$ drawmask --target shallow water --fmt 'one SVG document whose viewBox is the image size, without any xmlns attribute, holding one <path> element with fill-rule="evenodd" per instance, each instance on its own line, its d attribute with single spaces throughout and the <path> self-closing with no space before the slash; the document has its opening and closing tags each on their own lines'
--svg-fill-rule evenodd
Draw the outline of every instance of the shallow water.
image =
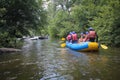
<svg viewBox="0 0 120 80">
<path fill-rule="evenodd" d="M 120 58 L 119 49 L 113 48 L 109 48 L 108 50 L 100 49 L 99 52 L 79 52 L 73 51 L 67 48 L 60 48 L 58 43 L 56 42 L 58 41 L 51 41 L 47 39 L 45 40 L 36 40 L 30 41 L 32 40 L 25 41 L 25 44 L 22 49 L 22 52 L 0 54 L 0 80 L 119 80 L 120 78 Z"/>
</svg>

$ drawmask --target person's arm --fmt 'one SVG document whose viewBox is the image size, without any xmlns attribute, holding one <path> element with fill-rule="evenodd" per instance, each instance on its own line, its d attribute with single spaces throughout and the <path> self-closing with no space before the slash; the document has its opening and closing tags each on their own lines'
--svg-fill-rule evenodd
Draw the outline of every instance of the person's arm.
<svg viewBox="0 0 120 80">
<path fill-rule="evenodd" d="M 88 40 L 88 36 L 87 34 L 83 40 L 83 42 L 86 42 Z"/>
</svg>

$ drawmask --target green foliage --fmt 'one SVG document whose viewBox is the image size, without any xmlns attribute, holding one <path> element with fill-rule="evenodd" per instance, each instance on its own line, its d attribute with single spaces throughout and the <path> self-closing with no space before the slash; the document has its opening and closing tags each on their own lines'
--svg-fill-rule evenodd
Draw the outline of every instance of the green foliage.
<svg viewBox="0 0 120 80">
<path fill-rule="evenodd" d="M 15 48 L 21 48 L 22 44 L 23 46 L 22 40 L 16 40 L 16 38 L 12 38 L 8 35 L 10 34 L 6 32 L 1 34 L 0 35 L 1 39 L 0 40 L 1 44 L 0 42 L 0 47 L 4 47 Z"/>
<path fill-rule="evenodd" d="M 7 47 L 8 47 L 7 45 L 13 46 L 14 47 L 13 45 L 19 45 L 17 44 L 15 39 L 19 38 L 17 37 L 22 37 L 24 35 L 30 35 L 30 31 L 34 31 L 39 32 L 41 31 L 41 27 L 42 29 L 46 23 L 46 12 L 42 7 L 42 0 L 0 0 L 0 34 L 2 35 L 0 35 L 2 43 L 0 43 L 1 44 L 5 44 L 2 46 Z M 5 34 L 7 34 L 7 38 L 6 36 Z M 14 43 L 15 41 L 15 44 Z"/>
<path fill-rule="evenodd" d="M 99 7 L 99 13 L 98 11 L 96 18 L 95 16 L 93 21 L 89 21 L 90 25 L 95 26 L 95 28 L 98 33 L 100 41 L 102 41 L 104 43 L 115 46 L 118 45 L 116 46 L 120 46 L 119 44 L 120 42 L 119 40 L 120 38 L 118 34 L 120 33 L 120 29 L 119 25 L 120 27 L 120 22 L 118 22 L 118 21 L 120 17 L 119 13 L 120 14 L 118 7 L 119 8 L 120 8 L 120 4 L 119 6 L 120 1 L 119 0 L 113 1 L 106 0 L 106 3 L 104 3 L 104 6 L 100 7 L 102 6 L 95 7 L 98 9 Z"/>
<path fill-rule="evenodd" d="M 116 46 L 120 47 L 120 36 L 119 38 L 120 30 L 120 10 L 119 12 L 120 6 L 120 1 L 118 0 L 64 0 L 66 1 L 60 0 L 56 0 L 55 2 L 51 3 L 54 7 L 55 8 L 51 8 L 49 7 L 48 11 L 51 10 L 50 14 L 54 16 L 50 16 L 47 18 L 51 20 L 47 22 L 51 25 L 49 27 L 51 31 L 53 34 L 52 37 L 55 37 L 55 35 L 56 34 L 59 34 L 58 37 L 65 37 L 70 31 L 74 31 L 78 32 L 78 33 L 82 31 L 86 31 L 87 30 L 89 26 L 91 26 L 96 30 L 99 37 L 99 41 L 102 43 L 104 43 L 112 46 Z M 57 6 L 62 6 L 58 8 L 57 7 Z M 50 36 L 51 34 L 49 30 Z M 54 31 L 55 33 L 54 35 Z"/>
</svg>

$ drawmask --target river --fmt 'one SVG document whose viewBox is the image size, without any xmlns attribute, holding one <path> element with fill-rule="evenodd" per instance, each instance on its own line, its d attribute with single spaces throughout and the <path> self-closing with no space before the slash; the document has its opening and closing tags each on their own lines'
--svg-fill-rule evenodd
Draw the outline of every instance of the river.
<svg viewBox="0 0 120 80">
<path fill-rule="evenodd" d="M 99 52 L 79 52 L 73 51 L 67 48 L 60 48 L 60 47 L 57 41 L 51 41 L 48 39 L 44 39 L 46 40 L 36 40 L 30 41 L 32 40 L 25 41 L 24 45 L 22 49 L 22 52 L 17 52 L 0 54 L 0 80 L 119 80 L 120 78 L 120 50 L 116 48 L 110 48 L 107 50 L 102 49 L 100 48 Z"/>
</svg>

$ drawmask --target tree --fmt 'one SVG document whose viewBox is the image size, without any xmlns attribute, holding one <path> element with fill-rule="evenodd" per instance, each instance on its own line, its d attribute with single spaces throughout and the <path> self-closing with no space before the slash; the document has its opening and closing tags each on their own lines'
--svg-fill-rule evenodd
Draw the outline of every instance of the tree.
<svg viewBox="0 0 120 80">
<path fill-rule="evenodd" d="M 118 0 L 53 0 L 53 3 L 50 4 L 54 7 L 49 7 L 48 10 L 48 12 L 51 12 L 48 15 L 49 34 L 53 33 L 52 34 L 52 37 L 55 37 L 55 34 L 59 34 L 58 37 L 64 37 L 71 31 L 75 31 L 79 33 L 80 32 L 87 31 L 90 26 L 94 28 L 97 32 L 99 37 L 99 41 L 102 43 L 104 43 L 113 46 L 120 46 L 120 40 L 119 42 L 120 36 L 119 37 L 120 31 L 120 21 L 119 23 L 120 18 L 120 14 L 119 10 L 120 6 L 120 1 Z"/>
<path fill-rule="evenodd" d="M 21 37 L 24 35 L 28 35 L 30 34 L 29 30 L 36 30 L 41 28 L 39 27 L 43 27 L 46 22 L 45 20 L 46 18 L 46 14 L 43 8 L 42 7 L 42 0 L 9 0 L 11 1 L 5 0 L 1 0 L 0 3 L 0 18 L 1 16 L 0 21 L 0 31 L 1 35 L 4 35 L 0 37 L 2 38 L 1 39 L 4 44 L 7 42 L 8 45 L 11 42 L 16 44 L 16 39 L 14 38 Z M 8 47 L 15 47 L 10 45 L 9 45 Z M 5 46 L 7 46 L 6 44 Z"/>
</svg>

